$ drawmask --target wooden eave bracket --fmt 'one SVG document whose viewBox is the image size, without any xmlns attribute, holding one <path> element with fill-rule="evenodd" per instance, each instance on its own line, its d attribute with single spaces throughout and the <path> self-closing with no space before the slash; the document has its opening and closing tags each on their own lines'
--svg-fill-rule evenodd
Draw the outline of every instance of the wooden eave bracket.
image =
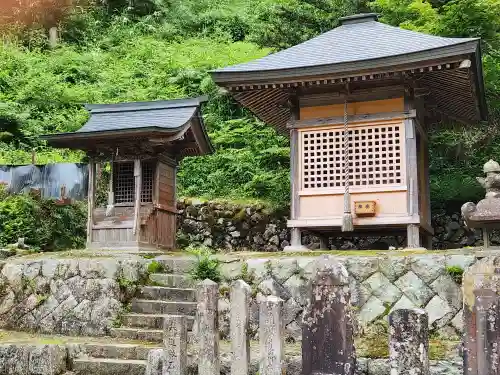
<svg viewBox="0 0 500 375">
<path fill-rule="evenodd" d="M 348 122 L 353 123 L 371 121 L 379 121 L 401 119 L 416 118 L 416 110 L 413 109 L 407 112 L 389 112 L 372 114 L 354 115 L 348 116 Z M 329 117 L 306 120 L 292 120 L 287 123 L 287 129 L 295 129 L 315 127 L 330 125 L 340 125 L 344 123 L 344 116 L 338 116 L 336 117 Z"/>
</svg>

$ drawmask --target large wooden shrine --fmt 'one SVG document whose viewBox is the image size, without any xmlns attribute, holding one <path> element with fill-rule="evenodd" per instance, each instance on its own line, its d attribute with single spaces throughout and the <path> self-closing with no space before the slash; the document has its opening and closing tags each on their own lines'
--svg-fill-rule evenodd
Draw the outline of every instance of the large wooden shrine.
<svg viewBox="0 0 500 375">
<path fill-rule="evenodd" d="M 205 98 L 112 104 L 86 105 L 90 113 L 90 120 L 77 132 L 51 135 L 44 137 L 50 145 L 57 147 L 84 150 L 89 158 L 88 218 L 87 247 L 97 249 L 120 249 L 135 250 L 156 248 L 175 249 L 176 223 L 176 168 L 179 161 L 186 156 L 205 155 L 213 151 L 201 117 L 200 106 Z M 96 164 L 108 163 L 111 168 L 107 198 L 107 205 L 96 205 Z"/>
<path fill-rule="evenodd" d="M 215 82 L 224 88 L 241 104 L 280 132 L 291 136 L 291 211 L 288 226 L 292 228 L 291 250 L 301 249 L 301 231 L 306 230 L 324 237 L 332 235 L 366 236 L 407 234 L 409 248 L 430 247 L 432 235 L 429 188 L 428 130 L 445 122 L 477 123 L 487 118 L 481 63 L 480 41 L 475 38 L 445 38 L 397 28 L 378 22 L 376 14 L 361 14 L 341 19 L 339 27 L 301 44 L 254 61 L 212 71 Z"/>
</svg>

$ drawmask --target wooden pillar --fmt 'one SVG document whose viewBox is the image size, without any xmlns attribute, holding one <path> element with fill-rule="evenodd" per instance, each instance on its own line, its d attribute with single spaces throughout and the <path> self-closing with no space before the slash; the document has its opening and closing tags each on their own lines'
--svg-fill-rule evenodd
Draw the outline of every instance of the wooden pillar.
<svg viewBox="0 0 500 375">
<path fill-rule="evenodd" d="M 140 218 L 141 206 L 141 202 L 142 180 L 142 176 L 141 159 L 134 159 L 134 169 L 135 191 L 135 209 L 134 222 L 133 231 L 134 235 L 137 235 L 139 231 L 141 216 Z"/>
<path fill-rule="evenodd" d="M 291 211 L 290 216 L 292 220 L 298 219 L 299 211 L 299 193 L 298 195 L 299 187 L 299 177 L 298 172 L 299 156 L 298 137 L 298 133 L 297 129 L 292 129 L 290 132 L 290 175 L 291 197 Z"/>
<path fill-rule="evenodd" d="M 417 152 L 417 132 L 414 118 L 407 118 L 404 120 L 405 128 L 406 164 L 406 169 L 408 192 L 407 207 L 409 216 L 414 217 L 419 217 L 419 194 Z M 419 226 L 415 224 L 411 224 L 407 226 L 407 248 L 420 248 L 420 235 Z M 405 113 L 410 111 L 414 108 L 412 98 L 409 93 L 405 93 L 404 101 Z"/>
<path fill-rule="evenodd" d="M 96 164 L 92 157 L 89 159 L 88 174 L 88 207 L 87 230 L 87 247 L 90 247 L 92 241 L 93 219 L 93 212 L 95 204 L 94 202 L 95 198 L 95 191 L 96 169 Z"/>
<path fill-rule="evenodd" d="M 297 129 L 290 129 L 290 175 L 291 197 L 291 201 L 290 208 L 291 206 L 290 219 L 294 220 L 299 217 L 300 207 L 299 191 L 300 189 L 299 160 L 300 156 L 299 139 L 299 134 Z M 301 229 L 294 226 L 291 230 L 291 242 L 290 246 L 285 247 L 284 251 L 305 251 L 309 249 L 302 245 L 301 236 Z M 293 122 L 300 119 L 300 109 L 297 97 L 293 97 L 292 101 L 290 121 Z"/>
<path fill-rule="evenodd" d="M 110 165 L 110 175 L 108 191 L 108 205 L 114 205 L 114 162 L 115 161 L 111 160 Z"/>
<path fill-rule="evenodd" d="M 154 182 L 153 197 L 153 201 L 155 205 L 158 204 L 163 203 L 159 201 L 160 189 L 160 172 L 161 164 L 160 159 L 156 161 L 155 173 Z"/>
<path fill-rule="evenodd" d="M 419 226 L 415 224 L 409 224 L 407 227 L 407 248 L 413 249 L 415 248 L 419 248 L 421 247 L 420 242 L 420 233 Z"/>
</svg>

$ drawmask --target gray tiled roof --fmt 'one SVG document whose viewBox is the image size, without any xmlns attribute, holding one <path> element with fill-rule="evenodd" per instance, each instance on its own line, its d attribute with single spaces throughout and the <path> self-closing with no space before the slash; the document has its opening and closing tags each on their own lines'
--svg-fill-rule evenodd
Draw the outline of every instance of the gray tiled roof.
<svg viewBox="0 0 500 375">
<path fill-rule="evenodd" d="M 77 133 L 99 132 L 103 131 L 126 130 L 157 127 L 156 128 L 176 130 L 186 124 L 195 114 L 200 104 L 203 99 L 197 98 L 195 99 L 188 99 L 164 101 L 140 102 L 113 104 L 87 105 L 87 109 L 90 110 L 91 116 L 89 120 Z"/>
<path fill-rule="evenodd" d="M 92 114 L 89 120 L 78 132 L 93 132 L 117 130 L 135 129 L 153 127 L 168 129 L 177 129 L 188 122 L 192 118 L 198 107 L 183 107 L 185 108 L 159 109 L 144 111 L 108 112 L 104 112 Z"/>
<path fill-rule="evenodd" d="M 410 54 L 456 45 L 477 40 L 476 38 L 451 38 L 435 36 L 394 27 L 375 21 L 370 15 L 358 17 L 357 21 L 345 22 L 340 26 L 319 36 L 300 44 L 287 49 L 256 60 L 216 70 L 215 73 L 246 72 L 263 71 L 289 69 L 356 62 Z"/>
</svg>

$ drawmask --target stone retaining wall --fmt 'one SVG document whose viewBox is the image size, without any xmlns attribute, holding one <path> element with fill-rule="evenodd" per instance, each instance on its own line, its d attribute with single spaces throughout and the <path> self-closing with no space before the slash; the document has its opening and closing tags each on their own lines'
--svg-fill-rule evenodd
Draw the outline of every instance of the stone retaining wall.
<svg viewBox="0 0 500 375">
<path fill-rule="evenodd" d="M 438 254 L 430 252 L 426 254 L 382 256 L 354 256 L 338 257 L 348 270 L 352 297 L 358 329 L 362 332 L 374 328 L 386 327 L 387 316 L 392 310 L 400 308 L 424 308 L 429 316 L 430 329 L 446 337 L 456 337 L 462 333 L 462 307 L 461 272 L 477 261 L 475 255 L 455 254 Z M 232 262 L 229 258 L 222 266 L 222 273 L 227 280 L 242 278 L 252 287 L 251 317 L 251 330 L 256 336 L 258 329 L 258 301 L 269 294 L 277 295 L 285 301 L 283 313 L 287 340 L 299 340 L 301 336 L 301 318 L 308 296 L 308 283 L 311 278 L 315 257 L 302 257 L 290 258 L 276 257 L 242 260 L 235 258 Z M 222 298 L 219 303 L 220 319 L 220 326 L 223 336 L 227 337 L 229 330 L 229 311 L 230 303 L 228 298 L 229 282 L 221 287 Z"/>
<path fill-rule="evenodd" d="M 29 260 L 23 259 L 0 262 L 0 328 L 73 335 L 106 335 L 123 308 L 123 304 L 135 293 L 135 287 L 146 275 L 148 261 L 142 258 L 130 256 L 126 259 L 106 259 L 102 258 L 82 259 L 51 259 Z"/>
<path fill-rule="evenodd" d="M 242 205 L 231 203 L 201 201 L 184 199 L 179 201 L 178 206 L 179 211 L 178 222 L 178 246 L 183 247 L 190 244 L 201 245 L 206 245 L 213 248 L 234 251 L 278 251 L 289 245 L 290 237 L 290 232 L 286 225 L 288 210 L 287 206 L 281 210 L 272 210 L 262 205 Z M 482 238 L 479 230 L 470 231 L 464 225 L 459 212 L 447 212 L 443 210 L 434 210 L 432 223 L 435 233 L 433 244 L 433 249 L 447 249 L 482 245 Z M 334 250 L 363 249 L 383 250 L 392 247 L 397 248 L 405 246 L 405 237 L 348 238 L 330 238 L 330 249 Z M 312 249 L 319 249 L 319 240 L 313 236 L 306 236 L 302 241 Z M 500 244 L 500 237 L 494 235 L 492 241 Z"/>
<path fill-rule="evenodd" d="M 62 375 L 72 370 L 72 360 L 86 354 L 84 345 L 73 344 L 61 345 L 50 344 L 46 345 L 11 344 L 0 345 L 0 374 L 19 375 Z M 355 375 L 390 375 L 388 359 L 357 358 Z M 430 375 L 462 375 L 462 364 L 459 357 L 448 361 L 430 361 Z M 285 366 L 287 375 L 301 375 L 301 360 L 300 356 L 286 357 Z M 221 356 L 221 375 L 230 375 L 230 356 Z M 197 363 L 195 357 L 189 356 L 189 374 L 197 374 Z M 253 359 L 250 374 L 256 374 L 258 370 L 258 361 Z"/>
</svg>

